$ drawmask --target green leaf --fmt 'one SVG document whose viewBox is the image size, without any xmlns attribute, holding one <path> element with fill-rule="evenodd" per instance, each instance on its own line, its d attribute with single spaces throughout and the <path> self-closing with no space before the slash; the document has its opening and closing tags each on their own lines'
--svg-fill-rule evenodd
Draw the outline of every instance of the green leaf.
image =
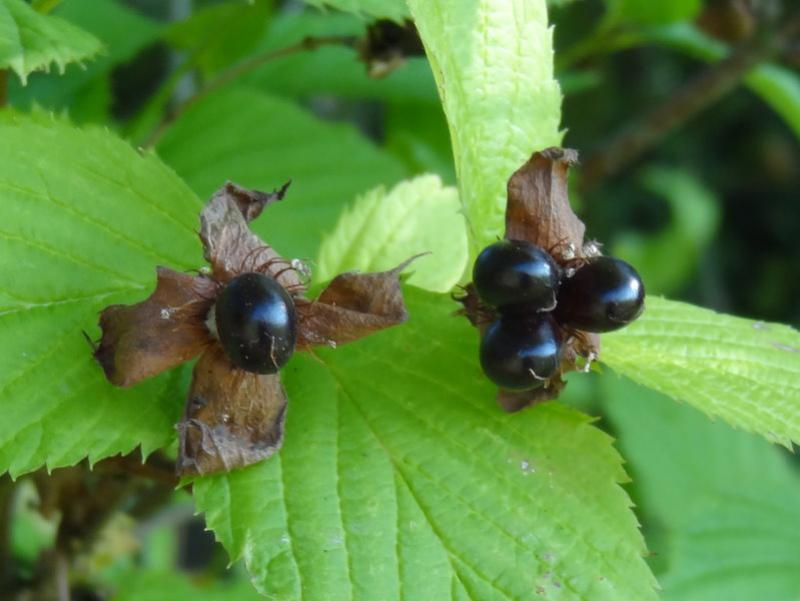
<svg viewBox="0 0 800 601">
<path fill-rule="evenodd" d="M 799 138 L 800 136 L 800 76 L 796 71 L 771 63 L 764 63 L 752 69 L 745 77 L 745 84 L 775 110 L 786 122 Z M 649 43 L 658 43 L 673 47 L 702 60 L 717 61 L 728 55 L 729 49 L 725 44 L 705 34 L 693 25 L 685 22 L 673 25 L 648 29 L 633 35 L 624 42 L 624 46 Z"/>
<path fill-rule="evenodd" d="M 427 175 L 400 183 L 389 191 L 381 186 L 361 196 L 341 217 L 335 229 L 326 237 L 321 246 L 315 277 L 320 282 L 329 280 L 347 270 L 374 271 L 389 270 L 415 254 L 429 252 L 433 254 L 422 258 L 410 268 L 412 272 L 409 282 L 417 287 L 438 292 L 448 292 L 459 281 L 467 265 L 467 242 L 465 225 L 455 187 L 444 187 L 437 176 Z"/>
<path fill-rule="evenodd" d="M 50 12 L 60 4 L 62 0 L 31 0 L 30 4 L 32 8 L 38 12 L 43 14 L 47 14 Z"/>
<path fill-rule="evenodd" d="M 310 52 L 299 53 L 268 62 L 241 78 L 243 82 L 275 95 L 294 97 L 307 97 L 322 93 L 327 93 L 350 99 L 376 98 L 387 101 L 421 101 L 439 104 L 436 88 L 428 63 L 424 58 L 413 57 L 386 77 L 376 79 L 368 76 L 366 67 L 352 48 L 334 45 L 327 45 Z M 309 10 L 295 14 L 281 14 L 272 20 L 264 37 L 253 53 L 261 53 L 279 49 L 299 43 L 307 36 L 319 37 L 336 36 L 363 36 L 366 30 L 364 22 L 353 15 L 336 13 L 324 14 Z"/>
<path fill-rule="evenodd" d="M 229 179 L 247 187 L 271 190 L 290 179 L 293 183 L 285 201 L 271 208 L 268 217 L 254 222 L 254 230 L 280 252 L 306 258 L 315 257 L 323 233 L 334 226 L 341 211 L 357 194 L 377 185 L 395 183 L 405 175 L 405 170 L 398 161 L 385 154 L 348 125 L 323 122 L 288 101 L 267 96 L 251 89 L 233 88 L 212 95 L 192 106 L 167 132 L 158 145 L 158 152 L 193 188 L 204 199 Z"/>
<path fill-rule="evenodd" d="M 717 231 L 720 219 L 718 202 L 713 193 L 688 171 L 663 167 L 652 167 L 645 170 L 639 178 L 645 189 L 664 198 L 668 203 L 671 215 L 668 224 L 657 233 L 645 235 L 632 231 L 622 234 L 614 245 L 612 255 L 621 257 L 636 266 L 646 282 L 649 293 L 669 293 L 680 287 L 696 270 L 701 254 L 712 240 Z"/>
<path fill-rule="evenodd" d="M 191 52 L 190 60 L 197 65 L 204 76 L 208 77 L 249 54 L 263 35 L 273 9 L 272 3 L 266 0 L 247 2 L 240 0 L 232 0 L 200 9 L 192 13 L 188 19 L 174 24 L 165 34 L 165 39 L 177 48 Z"/>
<path fill-rule="evenodd" d="M 157 570 L 138 570 L 130 569 L 114 576 L 114 580 L 117 587 L 117 594 L 112 597 L 112 601 L 168 601 L 183 600 L 202 601 L 264 601 L 262 597 L 245 581 L 239 580 L 235 582 L 215 581 L 205 578 L 193 578 L 175 571 Z"/>
<path fill-rule="evenodd" d="M 331 8 L 345 12 L 356 14 L 364 18 L 377 19 L 389 19 L 400 22 L 409 17 L 409 12 L 405 2 L 402 0 L 305 0 L 307 4 L 320 8 Z"/>
<path fill-rule="evenodd" d="M 472 231 L 473 253 L 494 240 L 503 231 L 506 199 L 506 183 L 511 174 L 529 158 L 532 152 L 561 143 L 559 128 L 561 95 L 553 73 L 552 31 L 548 26 L 545 0 L 521 0 L 517 2 L 496 2 L 492 0 L 409 0 L 409 5 L 423 41 L 436 79 L 449 124 L 461 199 Z"/>
<path fill-rule="evenodd" d="M 81 330 L 96 334 L 97 312 L 108 304 L 141 300 L 154 288 L 156 264 L 184 270 L 201 264 L 201 251 L 195 232 L 200 202 L 181 180 L 152 154 L 142 155 L 104 129 L 80 130 L 44 114 L 31 118 L 0 112 L 0 261 L 0 364 L 0 473 L 10 471 L 14 476 L 46 465 L 50 468 L 71 465 L 87 456 L 91 462 L 141 446 L 145 454 L 174 440 L 173 426 L 182 406 L 181 369 L 128 390 L 114 389 L 94 361 Z"/>
<path fill-rule="evenodd" d="M 617 378 L 602 378 L 607 399 L 605 407 L 618 434 L 623 452 L 630 460 L 635 484 L 634 499 L 643 510 L 647 537 L 654 554 L 652 562 L 663 588 L 661 596 L 664 601 L 747 601 L 755 599 L 794 599 L 800 590 L 800 533 L 793 525 L 800 523 L 800 476 L 790 464 L 786 452 L 753 435 L 735 431 L 722 423 L 713 423 L 688 407 L 679 405 L 660 395 Z"/>
<path fill-rule="evenodd" d="M 608 10 L 607 19 L 616 22 L 622 22 L 644 24 L 656 24 L 692 20 L 698 15 L 702 7 L 702 0 L 671 0 L 663 2 L 654 2 L 650 0 L 607 0 Z"/>
<path fill-rule="evenodd" d="M 687 304 L 650 296 L 644 316 L 623 330 L 603 336 L 602 360 L 616 371 L 648 387 L 695 406 L 712 417 L 718 416 L 740 429 L 756 432 L 775 442 L 788 446 L 791 441 L 800 442 L 800 333 L 788 326 L 754 321 L 717 313 Z"/>
<path fill-rule="evenodd" d="M 92 35 L 57 17 L 43 15 L 38 13 L 22 0 L 0 0 L 0 68 L 9 68 L 15 72 L 24 84 L 30 72 L 47 69 L 54 62 L 62 73 L 67 63 L 78 62 L 91 58 L 102 49 L 101 43 Z"/>
<path fill-rule="evenodd" d="M 54 13 L 97 37 L 105 46 L 106 52 L 85 68 L 70 64 L 62 76 L 40 73 L 33 75 L 25 86 L 12 82 L 9 88 L 9 96 L 13 105 L 17 107 L 29 107 L 34 104 L 56 111 L 66 109 L 73 121 L 102 123 L 108 120 L 111 104 L 110 73 L 114 67 L 131 59 L 144 47 L 156 40 L 161 30 L 160 24 L 122 5 L 115 0 L 70 0 L 59 5 Z"/>
<path fill-rule="evenodd" d="M 515 415 L 503 413 L 494 402 L 495 389 L 480 373 L 477 361 L 477 335 L 465 319 L 452 317 L 455 306 L 450 299 L 407 288 L 410 322 L 338 349 L 315 350 L 316 357 L 297 355 L 282 374 L 290 398 L 285 445 L 276 457 L 246 469 L 194 480 L 193 491 L 198 508 L 234 560 L 244 559 L 258 590 L 281 600 L 405 599 L 441 601 L 445 599 L 518 600 L 546 598 L 592 600 L 655 599 L 654 582 L 642 558 L 644 548 L 627 496 L 617 484 L 627 479 L 608 436 L 592 426 L 588 417 L 555 402 Z"/>
</svg>

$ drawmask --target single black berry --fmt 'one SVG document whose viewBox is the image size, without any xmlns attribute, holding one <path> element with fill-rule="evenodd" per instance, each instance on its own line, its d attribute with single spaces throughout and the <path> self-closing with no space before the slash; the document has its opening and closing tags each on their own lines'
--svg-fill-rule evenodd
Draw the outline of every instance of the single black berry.
<svg viewBox="0 0 800 601">
<path fill-rule="evenodd" d="M 477 293 L 484 302 L 499 309 L 518 308 L 531 312 L 552 310 L 556 301 L 556 295 L 560 277 L 560 269 L 553 259 L 546 251 L 528 242 L 516 240 L 501 240 L 487 247 L 478 255 L 473 268 L 473 284 Z"/>
<path fill-rule="evenodd" d="M 561 325 L 584 331 L 600 333 L 619 329 L 636 319 L 642 312 L 644 306 L 645 288 L 640 276 L 631 265 L 617 258 L 604 256 L 592 260 L 577 270 L 572 277 L 566 278 L 562 281 L 558 294 L 558 303 L 554 315 Z"/>
<path fill-rule="evenodd" d="M 502 316 L 488 327 L 483 337 L 480 348 L 480 360 L 483 371 L 490 380 L 502 388 L 513 390 L 525 390 L 539 387 L 559 370 L 561 342 L 557 327 L 549 316 L 532 315 L 527 317 L 511 316 Z"/>
<path fill-rule="evenodd" d="M 244 273 L 232 279 L 218 296 L 215 310 L 216 326 L 219 338 L 228 358 L 235 366 L 247 371 L 264 374 L 276 373 L 290 358 L 294 350 L 296 339 L 296 314 L 294 304 L 288 293 L 274 278 L 258 273 Z"/>
</svg>

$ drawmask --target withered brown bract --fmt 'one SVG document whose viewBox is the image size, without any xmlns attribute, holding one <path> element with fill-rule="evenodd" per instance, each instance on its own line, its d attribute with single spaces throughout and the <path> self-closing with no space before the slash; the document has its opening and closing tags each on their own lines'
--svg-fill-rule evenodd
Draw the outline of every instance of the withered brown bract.
<svg viewBox="0 0 800 601">
<path fill-rule="evenodd" d="M 400 288 L 399 273 L 410 261 L 383 273 L 346 273 L 335 277 L 316 300 L 305 299 L 304 275 L 298 263 L 286 260 L 251 231 L 248 224 L 268 206 L 284 197 L 288 184 L 271 193 L 248 190 L 229 182 L 214 194 L 201 213 L 200 237 L 204 248 L 204 256 L 211 266 L 210 274 L 189 275 L 158 267 L 158 286 L 149 298 L 135 305 L 107 307 L 100 315 L 102 336 L 94 354 L 111 383 L 127 387 L 198 355 L 184 414 L 177 427 L 180 439 L 177 469 L 180 475 L 205 474 L 247 466 L 273 455 L 281 446 L 288 399 L 277 375 L 260 375 L 237 369 L 229 362 L 213 331 L 209 330 L 208 319 L 216 297 L 227 281 L 242 273 L 256 271 L 275 278 L 291 295 L 297 308 L 298 350 L 307 350 L 316 345 L 337 346 L 407 320 L 407 313 Z"/>
<path fill-rule="evenodd" d="M 216 286 L 209 278 L 182 273 L 163 267 L 158 267 L 156 288 L 149 298 L 135 305 L 112 305 L 104 309 L 100 316 L 100 324 L 103 334 L 94 356 L 102 366 L 108 381 L 117 386 L 128 387 L 144 379 L 176 366 L 198 355 L 211 340 L 208 332 L 203 322 L 212 304 L 210 298 Z M 147 324 L 147 327 L 133 327 L 133 324 Z"/>
<path fill-rule="evenodd" d="M 558 252 L 571 244 L 576 250 L 582 249 L 585 230 L 584 224 L 573 212 L 569 203 L 567 176 L 568 168 L 578 162 L 578 152 L 572 149 L 548 148 L 543 151 L 534 153 L 528 161 L 512 175 L 507 184 L 506 239 L 525 240 L 553 253 L 557 260 L 561 258 Z"/>
<path fill-rule="evenodd" d="M 530 159 L 511 176 L 507 184 L 506 239 L 524 240 L 547 250 L 560 265 L 567 266 L 591 254 L 591 247 L 584 242 L 585 226 L 573 211 L 569 203 L 567 173 L 570 166 L 578 162 L 578 154 L 576 150 L 551 147 L 539 152 L 534 152 Z M 497 399 L 501 407 L 507 411 L 517 411 L 535 403 L 556 398 L 566 385 L 560 374 L 577 369 L 576 362 L 582 358 L 597 357 L 600 345 L 599 338 L 596 334 L 581 332 L 566 340 L 563 346 L 561 368 L 558 376 L 550 380 L 546 387 L 523 391 L 499 390 Z M 470 284 L 459 299 L 463 306 L 463 312 L 482 333 L 494 314 L 494 310 L 482 303 Z"/>
<path fill-rule="evenodd" d="M 378 273 L 362 273 L 352 272 L 340 274 L 332 280 L 316 301 L 308 303 L 297 303 L 298 318 L 306 327 L 299 329 L 298 348 L 306 348 L 316 345 L 336 346 L 365 336 L 373 332 L 407 320 L 407 313 L 400 288 L 399 273 L 418 257 L 412 257 L 392 270 Z"/>
<path fill-rule="evenodd" d="M 252 464 L 269 457 L 279 448 L 282 440 L 287 401 L 286 395 L 277 374 L 263 375 L 235 369 L 228 361 L 219 345 L 213 345 L 202 356 L 194 370 L 192 382 L 184 414 L 178 425 L 179 443 L 178 471 L 183 474 L 196 473 L 203 474 Z"/>
</svg>

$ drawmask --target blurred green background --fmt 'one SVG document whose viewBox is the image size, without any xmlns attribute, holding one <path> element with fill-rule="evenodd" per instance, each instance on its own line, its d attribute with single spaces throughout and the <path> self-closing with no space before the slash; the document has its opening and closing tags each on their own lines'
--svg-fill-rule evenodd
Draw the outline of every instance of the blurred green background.
<svg viewBox="0 0 800 601">
<path fill-rule="evenodd" d="M 563 90 L 564 145 L 581 150 L 585 169 L 574 172 L 573 201 L 593 238 L 640 269 L 650 294 L 663 294 L 736 315 L 800 325 L 800 41 L 795 38 L 768 53 L 769 66 L 734 74 L 730 87 L 661 132 L 614 174 L 594 174 L 591 168 L 616 151 L 613 141 L 651 126 L 650 112 L 677 103 L 682 89 L 719 66 L 730 48 L 761 48 L 779 32 L 783 19 L 745 0 L 694 0 L 660 3 L 632 0 L 552 2 L 557 74 Z M 225 179 L 268 189 L 290 177 L 299 181 L 300 205 L 334 197 L 347 200 L 377 184 L 390 185 L 410 175 L 432 172 L 455 184 L 447 127 L 426 60 L 413 56 L 383 79 L 372 79 L 353 49 L 332 45 L 269 60 L 213 93 L 208 103 L 163 131 L 157 125 L 182 102 L 233 65 L 312 36 L 364 36 L 367 23 L 350 15 L 307 8 L 301 2 L 62 0 L 53 12 L 96 34 L 108 52 L 83 68 L 69 66 L 64 74 L 34 74 L 25 88 L 12 79 L 8 93 L 11 105 L 65 111 L 77 122 L 108 125 L 140 146 L 155 142 L 158 153 L 204 198 Z M 797 460 L 785 451 L 611 375 L 572 380 L 564 399 L 599 417 L 599 425 L 616 436 L 634 482 L 629 487 L 652 554 L 649 560 L 668 600 L 800 600 L 800 479 Z M 227 557 L 192 516 L 191 498 L 180 490 L 167 498 L 147 490 L 157 500 L 131 509 L 138 519 L 121 515 L 104 530 L 101 542 L 86 558 L 82 581 L 73 590 L 74 599 L 257 599 L 241 569 L 226 570 Z M 37 491 L 27 478 L 13 495 L 12 576 L 17 591 L 36 586 L 43 550 L 53 538 L 53 524 L 36 513 Z M 314 256 L 319 239 L 290 230 L 269 233 L 276 246 L 303 256 Z M 349 125 L 322 142 L 303 130 L 308 118 Z M 339 174 L 334 141 L 343 137 L 362 168 Z M 313 232 L 323 233 L 336 219 L 340 205 L 313 213 Z M 357 158 L 362 138 L 380 147 L 381 159 Z M 270 122 L 276 114 L 290 117 L 293 131 L 274 132 Z"/>
</svg>

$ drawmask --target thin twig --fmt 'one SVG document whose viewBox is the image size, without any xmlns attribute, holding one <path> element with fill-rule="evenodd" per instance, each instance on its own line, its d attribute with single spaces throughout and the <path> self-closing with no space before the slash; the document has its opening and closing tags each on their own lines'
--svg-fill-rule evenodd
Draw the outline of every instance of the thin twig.
<svg viewBox="0 0 800 601">
<path fill-rule="evenodd" d="M 13 516 L 13 508 L 15 484 L 7 474 L 0 477 L 0 592 L 4 590 L 12 578 L 11 545 L 11 524 Z"/>
<path fill-rule="evenodd" d="M 9 71 L 6 69 L 0 69 L 0 108 L 6 105 L 8 101 L 8 77 Z"/>
<path fill-rule="evenodd" d="M 739 82 L 754 66 L 779 52 L 784 44 L 794 35 L 800 26 L 798 21 L 794 20 L 777 35 L 773 32 L 764 32 L 733 51 L 727 58 L 706 68 L 696 77 L 677 89 L 672 95 L 638 121 L 629 126 L 588 158 L 584 164 L 581 186 L 584 191 L 594 187 L 603 180 L 614 175 L 658 143 L 669 133 L 715 102 L 736 86 Z"/>
<path fill-rule="evenodd" d="M 281 48 L 264 52 L 233 66 L 221 73 L 197 91 L 178 106 L 169 114 L 164 117 L 145 142 L 144 147 L 151 147 L 155 145 L 169 126 L 183 114 L 188 108 L 214 91 L 247 73 L 269 62 L 295 54 L 316 49 L 323 46 L 335 45 L 349 47 L 354 47 L 358 38 L 354 36 L 344 35 L 335 35 L 331 36 L 307 37 L 297 43 Z"/>
</svg>

